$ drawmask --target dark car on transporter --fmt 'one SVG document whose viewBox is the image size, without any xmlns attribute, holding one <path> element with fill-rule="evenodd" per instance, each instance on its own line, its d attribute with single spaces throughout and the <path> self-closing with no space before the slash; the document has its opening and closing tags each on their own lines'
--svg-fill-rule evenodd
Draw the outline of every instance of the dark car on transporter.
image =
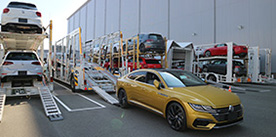
<svg viewBox="0 0 276 137">
<path fill-rule="evenodd" d="M 208 64 L 203 65 L 203 67 L 202 71 L 205 72 L 212 72 L 220 74 L 226 75 L 227 71 L 227 61 L 225 60 L 215 60 Z M 238 76 L 246 76 L 247 74 L 247 70 L 245 66 L 239 61 L 233 61 L 233 74 L 236 74 Z"/>
<path fill-rule="evenodd" d="M 147 51 L 158 53 L 164 53 L 165 51 L 165 41 L 161 34 L 153 33 L 148 33 L 146 34 L 138 34 L 139 38 L 139 48 L 140 52 L 149 52 Z M 133 50 L 134 44 L 137 49 L 137 43 L 136 45 L 137 40 L 130 39 L 128 42 L 128 50 Z M 125 51 L 126 44 L 124 44 L 123 48 Z"/>
</svg>

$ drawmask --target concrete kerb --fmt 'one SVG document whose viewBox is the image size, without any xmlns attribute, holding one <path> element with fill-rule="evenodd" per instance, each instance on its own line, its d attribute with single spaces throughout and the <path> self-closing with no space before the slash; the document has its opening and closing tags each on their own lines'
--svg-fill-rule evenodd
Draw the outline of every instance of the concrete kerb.
<svg viewBox="0 0 276 137">
<path fill-rule="evenodd" d="M 258 92 L 270 92 L 270 90 L 268 90 L 254 89 L 247 87 L 249 88 L 243 88 L 235 86 L 233 85 L 240 85 L 236 83 L 235 84 L 231 84 L 219 83 L 211 81 L 207 81 L 207 83 L 211 84 L 217 87 L 225 89 L 229 89 L 230 86 L 231 88 L 234 92 L 241 93 L 243 93 L 238 91 L 243 91 Z M 249 84 L 264 85 L 276 85 L 276 84 L 272 83 L 274 84 L 269 83 L 271 84 L 267 83 L 241 83 L 244 84 Z"/>
</svg>

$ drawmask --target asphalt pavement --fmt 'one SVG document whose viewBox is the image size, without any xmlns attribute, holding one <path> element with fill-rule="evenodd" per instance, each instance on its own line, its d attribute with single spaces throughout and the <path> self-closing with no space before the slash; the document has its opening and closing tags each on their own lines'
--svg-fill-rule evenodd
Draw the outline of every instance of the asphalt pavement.
<svg viewBox="0 0 276 137">
<path fill-rule="evenodd" d="M 247 89 L 242 91 L 234 91 L 240 98 L 244 106 L 244 121 L 239 125 L 227 128 L 208 131 L 188 130 L 182 132 L 178 132 L 171 129 L 164 118 L 149 111 L 133 106 L 127 109 L 123 109 L 117 106 L 109 104 L 99 97 L 96 93 L 90 92 L 81 92 L 73 93 L 63 85 L 55 84 L 54 87 L 55 89 L 54 94 L 57 99 L 57 103 L 63 115 L 64 119 L 60 121 L 55 121 L 51 122 L 45 115 L 39 96 L 34 96 L 30 98 L 20 97 L 8 98 L 5 105 L 2 123 L 0 123 L 0 137 L 7 137 L 85 137 L 155 137 L 170 137 L 168 136 L 177 137 L 193 136 L 197 137 L 204 136 L 227 137 L 239 136 L 262 137 L 274 137 L 276 133 L 275 126 L 276 128 L 276 85 L 262 85 L 244 84 L 234 85 L 236 86 Z"/>
</svg>

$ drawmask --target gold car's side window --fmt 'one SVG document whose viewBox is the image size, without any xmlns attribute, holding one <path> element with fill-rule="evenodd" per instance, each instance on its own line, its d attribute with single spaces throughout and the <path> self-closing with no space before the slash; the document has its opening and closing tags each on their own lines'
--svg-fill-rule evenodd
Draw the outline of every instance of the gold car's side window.
<svg viewBox="0 0 276 137">
<path fill-rule="evenodd" d="M 142 82 L 146 82 L 146 72 L 140 71 L 141 72 L 136 72 L 129 75 L 128 78 L 134 80 Z"/>
<path fill-rule="evenodd" d="M 138 81 L 142 82 L 146 82 L 146 76 L 144 75 L 140 75 L 135 79 Z"/>
<path fill-rule="evenodd" d="M 134 80 L 136 77 L 135 73 L 131 74 L 128 76 L 129 79 Z"/>
<path fill-rule="evenodd" d="M 148 71 L 147 76 L 146 83 L 153 85 L 155 84 L 153 84 L 154 80 L 156 80 L 160 82 L 160 79 L 159 78 L 156 74 L 149 72 Z"/>
</svg>

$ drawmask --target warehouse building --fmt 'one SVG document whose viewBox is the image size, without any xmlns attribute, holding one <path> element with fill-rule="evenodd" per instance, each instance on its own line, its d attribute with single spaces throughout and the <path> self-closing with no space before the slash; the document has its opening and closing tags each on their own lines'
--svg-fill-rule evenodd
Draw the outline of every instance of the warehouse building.
<svg viewBox="0 0 276 137">
<path fill-rule="evenodd" d="M 273 63 L 276 59 L 276 13 L 276 0 L 89 0 L 84 4 L 68 18 L 68 32 L 80 27 L 82 28 L 82 41 L 84 42 L 106 34 L 120 30 L 124 33 L 124 38 L 130 37 L 138 33 L 147 32 L 157 32 L 170 39 L 178 41 L 190 41 L 196 44 L 203 44 L 227 42 L 232 41 L 236 43 L 247 44 L 250 46 L 258 46 L 261 48 L 270 48 L 272 52 L 272 72 L 276 74 L 276 64 Z"/>
</svg>

